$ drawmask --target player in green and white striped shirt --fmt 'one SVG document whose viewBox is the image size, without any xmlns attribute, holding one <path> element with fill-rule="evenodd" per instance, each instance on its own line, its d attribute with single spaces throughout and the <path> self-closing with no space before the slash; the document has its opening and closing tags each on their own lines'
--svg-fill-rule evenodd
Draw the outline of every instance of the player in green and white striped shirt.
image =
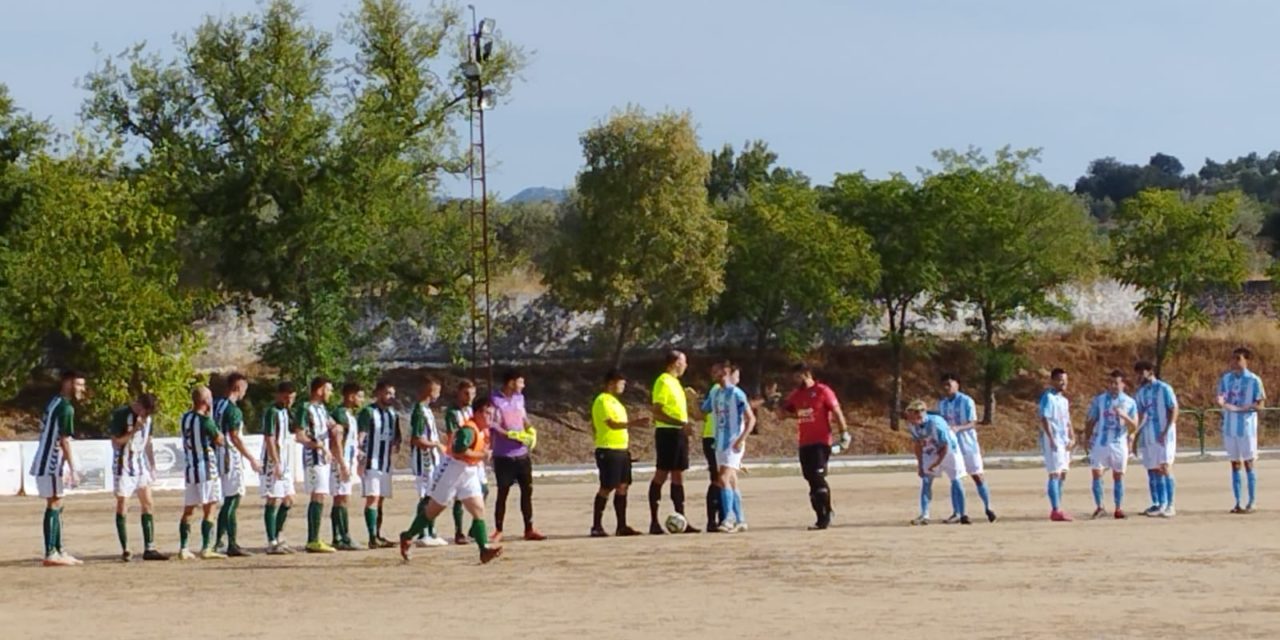
<svg viewBox="0 0 1280 640">
<path fill-rule="evenodd" d="M 43 525 L 45 556 L 43 562 L 44 566 L 71 566 L 84 564 L 62 549 L 61 500 L 65 487 L 73 487 L 79 482 L 72 455 L 71 443 L 74 433 L 74 402 L 82 400 L 85 394 L 85 375 L 70 369 L 62 373 L 59 394 L 49 401 L 45 409 L 36 453 L 29 472 L 36 479 L 39 496 L 46 500 Z M 65 479 L 63 473 L 64 464 L 66 468 Z"/>
<path fill-rule="evenodd" d="M 348 510 L 348 502 L 353 490 L 359 448 L 358 443 L 359 437 L 357 416 L 365 402 L 364 392 L 358 383 L 347 382 L 342 389 L 343 405 L 333 412 L 334 428 L 330 433 L 332 461 L 331 468 L 331 487 L 333 498 L 331 521 L 333 532 L 332 547 L 341 551 L 357 550 L 350 537 Z"/>
<path fill-rule="evenodd" d="M 375 402 L 365 407 L 357 417 L 361 458 L 358 463 L 365 503 L 364 515 L 369 537 L 368 547 L 372 549 L 396 547 L 396 543 L 386 540 L 381 534 L 381 523 L 385 499 L 392 496 L 392 456 L 399 449 L 400 440 L 399 415 L 394 406 L 397 389 L 388 381 L 379 381 L 375 389 Z"/>
<path fill-rule="evenodd" d="M 264 502 L 264 522 L 268 544 L 267 553 L 272 555 L 289 554 L 295 552 L 284 542 L 281 534 L 296 490 L 293 481 L 291 462 L 292 443 L 288 436 L 290 432 L 290 409 L 296 397 L 296 387 L 291 381 L 283 381 L 277 385 L 274 404 L 263 413 L 262 420 L 263 441 L 260 484 L 260 489 Z"/>
<path fill-rule="evenodd" d="M 247 378 L 241 373 L 232 373 L 226 378 L 227 396 L 214 401 L 213 417 L 221 431 L 224 441 L 217 451 L 224 503 L 219 512 L 217 523 L 215 549 L 221 552 L 224 533 L 227 539 L 226 554 L 230 557 L 245 557 L 253 555 L 238 545 L 237 540 L 238 525 L 237 510 L 245 492 L 244 464 L 246 460 L 255 474 L 262 474 L 262 465 L 249 451 L 243 440 L 244 415 L 237 404 L 246 396 L 249 386 Z"/>
<path fill-rule="evenodd" d="M 218 475 L 215 447 L 222 445 L 222 436 L 211 415 L 213 401 L 211 391 L 206 387 L 200 386 L 192 391 L 192 409 L 181 416 L 180 431 L 184 452 L 186 489 L 183 514 L 180 523 L 180 543 L 179 560 L 190 560 L 196 557 L 188 548 L 188 539 L 190 532 L 190 519 L 197 505 L 202 508 L 203 516 L 201 525 L 202 543 L 201 559 L 223 559 L 227 557 L 212 548 L 212 534 L 214 526 L 214 508 L 221 500 L 221 482 Z"/>
<path fill-rule="evenodd" d="M 122 560 L 129 562 L 133 553 L 129 550 L 126 520 L 129 498 L 137 494 L 142 513 L 141 520 L 145 548 L 143 559 L 148 560 L 167 560 L 168 556 L 155 549 L 153 505 L 151 486 L 154 479 L 155 459 L 152 441 L 152 416 L 156 413 L 158 402 L 154 395 L 145 393 L 139 395 L 132 403 L 115 409 L 111 414 L 108 431 L 113 447 L 113 462 L 112 466 L 116 504 L 116 528 L 122 551 Z"/>
<path fill-rule="evenodd" d="M 422 381 L 417 401 L 413 407 L 410 423 L 410 467 L 413 474 L 419 499 L 415 512 L 415 520 L 411 526 L 412 530 L 421 532 L 414 543 L 419 547 L 447 546 L 447 542 L 436 534 L 434 523 L 428 523 L 423 513 L 429 498 L 432 475 L 440 460 L 441 437 L 431 405 L 439 399 L 442 385 L 435 378 L 427 377 Z"/>
<path fill-rule="evenodd" d="M 311 380 L 309 402 L 305 405 L 300 423 L 294 426 L 295 437 L 303 446 L 302 458 L 305 490 L 310 496 L 307 515 L 308 533 L 306 548 L 307 553 L 333 553 L 336 549 L 319 539 L 325 498 L 330 492 L 331 468 L 329 455 L 331 446 L 330 433 L 334 423 L 327 405 L 334 389 L 331 381 L 324 377 L 317 377 Z"/>
</svg>

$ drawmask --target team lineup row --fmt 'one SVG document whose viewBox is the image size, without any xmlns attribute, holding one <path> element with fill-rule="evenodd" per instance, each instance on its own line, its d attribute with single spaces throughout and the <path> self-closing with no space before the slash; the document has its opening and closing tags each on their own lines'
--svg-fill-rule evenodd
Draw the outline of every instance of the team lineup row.
<svg viewBox="0 0 1280 640">
<path fill-rule="evenodd" d="M 432 407 L 440 400 L 441 384 L 425 378 L 409 413 L 409 438 L 403 438 L 394 385 L 379 381 L 368 404 L 360 384 L 344 384 L 338 408 L 329 407 L 334 385 L 322 376 L 311 381 L 307 402 L 295 408 L 297 389 L 288 381 L 277 385 L 274 404 L 262 414 L 262 455 L 253 457 L 243 441 L 243 415 L 238 405 L 248 391 L 248 380 L 238 373 L 226 377 L 226 394 L 215 401 L 208 387 L 193 389 L 191 409 L 180 417 L 186 487 L 179 529 L 181 559 L 216 559 L 252 555 L 238 544 L 238 505 L 246 491 L 245 468 L 259 476 L 267 554 L 293 554 L 282 533 L 293 502 L 292 441 L 301 444 L 304 491 L 309 495 L 306 551 L 315 554 L 355 549 L 346 512 L 357 476 L 361 481 L 368 548 L 398 547 L 407 562 L 413 548 L 448 545 L 436 532 L 435 520 L 451 507 L 457 544 L 476 543 L 483 564 L 499 556 L 509 489 L 520 486 L 525 540 L 545 539 L 533 525 L 531 452 L 537 445 L 537 431 L 526 422 L 523 375 L 513 370 L 504 375 L 502 388 L 478 397 L 474 383 L 462 381 L 438 428 Z M 672 351 L 652 389 L 651 417 L 630 419 L 620 398 L 628 381 L 619 371 L 609 371 L 591 409 L 599 487 L 594 499 L 591 536 L 607 536 L 601 520 L 612 494 L 617 536 L 641 535 L 627 521 L 628 490 L 632 482 L 629 430 L 653 427 L 657 468 L 648 490 L 651 534 L 700 532 L 685 518 L 684 472 L 690 468 L 691 398 L 704 416 L 702 443 L 710 473 L 706 496 L 707 531 L 734 533 L 747 531 L 737 477 L 757 416 L 738 383 L 739 369 L 729 362 L 712 365 L 713 387 L 702 397 L 679 382 L 688 365 L 684 353 Z M 1125 393 L 1125 375 L 1113 370 L 1106 391 L 1093 399 L 1086 419 L 1085 440 L 1092 469 L 1095 518 L 1103 516 L 1103 475 L 1111 470 L 1114 481 L 1114 517 L 1123 519 L 1123 478 L 1131 450 L 1141 454 L 1153 500 L 1145 515 L 1175 516 L 1172 465 L 1176 451 L 1177 396 L 1146 361 L 1134 366 L 1141 383 L 1136 400 Z M 972 476 L 989 522 L 997 519 L 984 478 L 974 401 L 959 390 L 959 379 L 949 374 L 942 376 L 942 396 L 934 413 L 922 399 L 911 402 L 905 412 L 921 478 L 920 513 L 911 524 L 928 524 L 934 478 L 949 478 L 953 511 L 947 521 L 969 524 L 962 478 Z M 765 401 L 783 417 L 797 418 L 798 456 L 816 520 L 810 529 L 827 529 L 834 513 L 826 474 L 832 450 L 849 446 L 849 431 L 835 393 L 801 363 L 793 368 L 794 391 Z M 84 397 L 85 376 L 70 370 L 63 375 L 60 392 L 46 406 L 36 455 L 30 470 L 47 505 L 44 516 L 45 566 L 82 564 L 63 550 L 61 516 L 63 491 L 78 479 L 69 441 L 74 435 L 74 403 Z M 117 531 L 124 561 L 132 559 L 125 522 L 129 499 L 136 495 L 141 508 L 145 560 L 169 559 L 156 548 L 151 487 L 155 465 L 150 429 L 157 401 L 146 393 L 112 414 L 109 431 L 113 443 Z M 1266 399 L 1261 379 L 1248 370 L 1249 351 L 1237 348 L 1217 391 L 1236 499 L 1232 513 L 1253 512 L 1258 410 Z M 1074 438 L 1066 392 L 1068 372 L 1055 370 L 1039 404 L 1040 440 L 1046 469 L 1052 521 L 1071 520 L 1060 504 Z M 394 543 L 381 535 L 385 501 L 392 494 L 392 457 L 406 443 L 419 500 L 411 526 Z M 486 463 L 492 463 L 498 487 L 493 536 L 485 523 Z M 189 550 L 191 521 L 197 508 L 202 512 L 200 553 Z M 657 515 L 667 481 L 674 512 L 663 525 Z M 325 503 L 331 496 L 332 543 L 320 538 Z M 1241 507 L 1241 466 L 1248 477 L 1248 504 Z M 462 529 L 464 511 L 474 519 L 466 535 Z"/>
</svg>

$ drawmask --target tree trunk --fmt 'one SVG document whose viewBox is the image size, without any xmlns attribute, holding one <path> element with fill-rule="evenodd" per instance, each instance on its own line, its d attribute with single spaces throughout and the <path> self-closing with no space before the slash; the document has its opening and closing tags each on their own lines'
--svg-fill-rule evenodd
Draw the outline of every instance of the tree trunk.
<svg viewBox="0 0 1280 640">
<path fill-rule="evenodd" d="M 983 394 L 983 412 L 981 424 L 986 425 L 992 424 L 995 406 L 995 394 L 993 372 L 989 364 L 984 366 L 982 396 Z M 994 336 L 995 332 L 990 311 L 986 307 L 982 307 L 982 316 L 983 343 L 988 355 L 988 360 L 994 353 Z"/>
<path fill-rule="evenodd" d="M 891 381 L 890 416 L 890 428 L 895 431 L 899 430 L 902 405 L 903 350 L 905 337 L 904 322 L 899 322 L 897 310 L 892 302 L 887 302 L 887 307 L 889 319 L 889 333 L 892 377 Z"/>
<path fill-rule="evenodd" d="M 618 322 L 618 330 L 616 338 L 615 348 L 612 360 L 612 366 L 616 369 L 621 368 L 624 353 L 631 324 L 629 312 L 624 311 Z"/>
<path fill-rule="evenodd" d="M 752 389 L 755 397 L 762 397 L 764 385 L 764 355 L 768 340 L 769 329 L 757 327 L 757 331 L 753 367 L 753 384 Z"/>
</svg>

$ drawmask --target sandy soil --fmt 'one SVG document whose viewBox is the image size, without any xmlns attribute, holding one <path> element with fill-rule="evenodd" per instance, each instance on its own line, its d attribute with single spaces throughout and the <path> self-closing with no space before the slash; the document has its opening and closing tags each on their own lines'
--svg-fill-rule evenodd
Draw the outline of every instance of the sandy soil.
<svg viewBox="0 0 1280 640">
<path fill-rule="evenodd" d="M 241 560 L 122 564 L 119 560 L 109 496 L 69 498 L 64 535 L 68 550 L 89 561 L 83 568 L 47 569 L 38 566 L 40 503 L 32 498 L 0 499 L 0 637 L 256 638 L 333 637 L 560 638 L 597 639 L 654 637 L 789 638 L 967 636 L 1014 638 L 1055 634 L 1066 637 L 1277 637 L 1280 633 L 1280 511 L 1265 508 L 1252 516 L 1228 516 L 1231 497 L 1225 463 L 1196 463 L 1179 467 L 1179 516 L 1170 522 L 1143 518 L 1062 524 L 1047 521 L 1041 471 L 997 469 L 988 474 L 1001 520 L 994 525 L 908 527 L 916 507 L 917 480 L 906 473 L 867 473 L 833 476 L 839 514 L 835 529 L 811 533 L 804 484 L 798 476 L 752 477 L 744 481 L 744 505 L 753 530 L 745 535 L 699 535 L 587 540 L 592 489 L 588 483 L 542 484 L 535 499 L 539 526 L 554 539 L 541 543 L 511 542 L 505 559 L 479 567 L 474 547 L 418 550 L 411 565 L 402 564 L 394 550 L 357 552 L 328 556 L 257 557 Z M 180 496 L 163 495 L 156 525 L 162 548 L 174 550 Z M 1068 479 L 1067 504 L 1081 517 L 1091 506 L 1087 471 L 1078 469 Z M 242 539 L 251 546 L 262 542 L 259 501 L 252 497 L 241 510 Z M 412 502 L 407 489 L 392 500 L 388 531 L 406 525 Z M 1133 512 L 1146 506 L 1146 477 L 1136 477 L 1127 492 Z M 287 533 L 296 544 L 305 534 L 305 510 L 293 510 Z M 1263 498 L 1276 495 L 1276 482 L 1264 463 L 1260 483 Z M 703 479 L 691 483 L 691 512 L 701 513 Z M 933 515 L 947 515 L 946 490 L 939 490 Z M 140 541 L 136 509 L 130 518 L 130 540 Z M 645 524 L 643 504 L 632 507 L 632 524 Z M 455 612 L 470 598 L 471 620 Z M 352 512 L 352 523 L 363 538 L 359 513 Z"/>
</svg>

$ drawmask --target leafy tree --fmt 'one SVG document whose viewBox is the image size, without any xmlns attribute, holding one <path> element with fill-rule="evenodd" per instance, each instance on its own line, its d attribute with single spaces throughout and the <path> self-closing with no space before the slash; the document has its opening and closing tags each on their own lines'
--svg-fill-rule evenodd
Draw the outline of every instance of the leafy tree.
<svg viewBox="0 0 1280 640">
<path fill-rule="evenodd" d="M 452 3 L 418 15 L 402 0 L 364 0 L 341 32 L 354 54 L 350 61 L 334 58 L 333 37 L 307 25 L 297 5 L 288 0 L 272 0 L 258 13 L 206 20 L 192 35 L 178 39 L 179 56 L 167 62 L 139 46 L 89 75 L 87 115 L 108 130 L 145 144 L 149 153 L 137 159 L 137 172 L 164 185 L 160 200 L 179 213 L 190 228 L 184 277 L 217 289 L 235 303 L 254 297 L 266 300 L 280 329 L 263 355 L 289 375 L 345 371 L 353 357 L 379 337 L 389 321 L 410 315 L 456 331 L 465 303 L 469 265 L 466 219 L 458 208 L 438 206 L 433 195 L 442 173 L 465 170 L 454 125 L 467 109 L 458 63 L 466 50 L 461 15 Z M 521 51 L 500 40 L 483 68 L 486 84 L 504 92 L 524 60 Z"/>
<path fill-rule="evenodd" d="M 726 239 L 726 225 L 713 217 L 707 201 L 708 155 L 700 149 L 689 113 L 662 113 L 652 116 L 635 107 L 616 113 L 581 136 L 586 165 L 576 179 L 576 193 L 565 212 L 543 268 L 545 282 L 568 309 L 578 311 L 603 310 L 607 327 L 615 334 L 613 362 L 620 365 L 626 347 L 643 331 L 661 330 L 691 313 L 702 314 L 723 287 Z"/>
<path fill-rule="evenodd" d="M 1144 296 L 1135 308 L 1142 316 L 1156 323 L 1155 366 L 1158 375 L 1169 352 L 1194 329 L 1206 325 L 1209 318 L 1196 302 L 1201 295 L 1216 289 L 1238 289 L 1246 276 L 1247 252 L 1239 237 L 1237 221 L 1244 196 L 1237 192 L 1227 192 L 1208 198 L 1188 199 L 1175 190 L 1144 190 L 1122 204 L 1115 219 L 1116 225 L 1110 233 L 1112 255 L 1106 266 L 1117 280 L 1140 290 Z"/>
<path fill-rule="evenodd" d="M 983 423 L 991 423 L 994 411 L 994 390 L 1013 370 L 1014 349 L 1005 335 L 1005 323 L 1019 316 L 1068 318 L 1070 311 L 1060 293 L 1063 287 L 1091 274 L 1097 263 L 1099 246 L 1092 221 L 1078 199 L 1030 171 L 1030 163 L 1038 158 L 1038 149 L 1015 151 L 1005 147 L 989 159 L 975 148 L 963 153 L 947 150 L 934 153 L 943 170 L 925 177 L 924 198 L 933 214 L 947 221 L 947 234 L 944 246 L 944 301 L 967 305 L 975 315 L 970 319 L 979 337 L 978 357 L 982 368 Z"/>
<path fill-rule="evenodd" d="M 20 190 L 21 181 L 18 175 L 33 154 L 45 148 L 53 131 L 47 122 L 39 121 L 17 107 L 9 95 L 7 86 L 0 84 L 0 242 L 3 242 L 9 221 L 20 204 L 24 194 Z"/>
<path fill-rule="evenodd" d="M 918 331 L 916 319 L 929 319 L 939 313 L 938 295 L 942 285 L 944 240 L 949 232 L 946 216 L 926 207 L 921 189 L 900 174 L 883 181 L 870 181 L 862 173 L 837 175 L 824 197 L 825 208 L 847 223 L 863 230 L 869 235 L 874 253 L 879 257 L 878 278 L 871 290 L 871 297 L 889 324 L 885 339 L 890 348 L 892 372 L 890 408 L 890 426 L 897 430 L 902 407 L 902 381 L 905 352 L 910 339 Z"/>
<path fill-rule="evenodd" d="M 43 154 L 34 157 L 21 179 L 26 196 L 15 212 L 6 241 L 0 245 L 0 282 L 6 283 L 0 299 L 0 386 L 7 393 L 14 392 L 43 361 L 52 340 L 63 344 L 63 365 L 85 369 L 93 375 L 95 392 L 89 407 L 90 419 L 101 419 L 110 407 L 143 390 L 158 394 L 172 417 L 182 405 L 194 376 L 190 358 L 199 350 L 199 336 L 191 326 L 199 299 L 178 284 L 178 220 L 154 204 L 149 182 L 118 179 L 113 153 L 82 146 L 68 159 L 55 159 Z"/>
<path fill-rule="evenodd" d="M 768 148 L 767 142 L 756 140 L 744 144 L 741 152 L 735 154 L 732 146 L 727 144 L 718 151 L 711 152 L 711 167 L 707 182 L 708 196 L 712 203 L 724 202 L 744 195 L 753 186 L 764 183 L 792 182 L 808 186 L 810 180 L 801 173 L 785 167 L 776 166 L 777 154 Z"/>
<path fill-rule="evenodd" d="M 758 394 L 763 380 L 764 351 L 774 339 L 790 352 L 804 351 L 811 343 L 822 321 L 843 323 L 858 315 L 862 294 L 871 288 L 878 271 L 875 256 L 870 247 L 870 238 L 859 228 L 844 225 L 835 217 L 820 210 L 816 192 L 803 185 L 787 182 L 757 184 L 725 206 L 722 216 L 728 224 L 728 258 L 725 268 L 725 289 L 713 309 L 713 318 L 729 322 L 746 320 L 755 332 L 755 361 L 753 381 Z"/>
</svg>

